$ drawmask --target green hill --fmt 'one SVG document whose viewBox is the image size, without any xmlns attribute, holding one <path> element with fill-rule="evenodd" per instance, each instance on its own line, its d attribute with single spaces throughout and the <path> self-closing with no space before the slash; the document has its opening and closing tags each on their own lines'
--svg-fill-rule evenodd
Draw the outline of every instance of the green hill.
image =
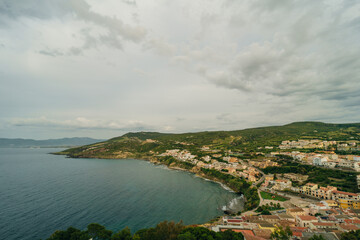
<svg viewBox="0 0 360 240">
<path fill-rule="evenodd" d="M 276 126 L 253 128 L 234 131 L 209 131 L 193 133 L 172 134 L 168 133 L 148 132 L 131 132 L 119 137 L 113 138 L 107 141 L 77 148 L 69 149 L 61 153 L 74 157 L 118 158 L 125 157 L 143 157 L 150 156 L 164 152 L 168 149 L 175 149 L 177 148 L 190 150 L 192 152 L 198 153 L 201 146 L 208 146 L 212 149 L 223 151 L 231 150 L 234 152 L 255 152 L 259 147 L 270 146 L 275 148 L 284 140 L 311 139 L 346 141 L 347 140 L 360 140 L 360 123 L 342 124 L 331 124 L 319 122 L 296 122 L 282 126 Z"/>
</svg>

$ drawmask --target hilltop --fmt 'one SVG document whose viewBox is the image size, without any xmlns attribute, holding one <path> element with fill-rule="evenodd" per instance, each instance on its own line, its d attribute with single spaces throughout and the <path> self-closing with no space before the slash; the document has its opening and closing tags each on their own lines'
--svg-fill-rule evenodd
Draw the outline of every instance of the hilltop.
<svg viewBox="0 0 360 240">
<path fill-rule="evenodd" d="M 187 133 L 177 134 L 153 132 L 131 132 L 115 138 L 106 141 L 77 148 L 69 149 L 61 153 L 74 157 L 118 158 L 127 157 L 139 157 L 150 156 L 161 153 L 169 149 L 176 149 L 178 148 L 198 152 L 199 148 L 206 146 L 212 149 L 223 151 L 242 152 L 255 152 L 259 148 L 267 146 L 276 149 L 283 140 L 312 139 L 340 141 L 353 140 L 360 140 L 360 123 L 340 124 L 333 124 L 318 122 L 295 122 L 287 125 L 254 128 L 232 131 L 209 131 L 193 133 Z"/>
</svg>

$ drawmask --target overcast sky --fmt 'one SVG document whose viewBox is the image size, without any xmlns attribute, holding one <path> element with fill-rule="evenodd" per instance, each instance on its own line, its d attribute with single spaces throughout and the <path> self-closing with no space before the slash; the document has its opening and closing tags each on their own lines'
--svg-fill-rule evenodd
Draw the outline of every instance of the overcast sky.
<svg viewBox="0 0 360 240">
<path fill-rule="evenodd" d="M 39 139 L 80 136 L 107 138 L 118 136 L 130 131 L 185 132 L 207 130 L 231 130 L 270 125 L 280 125 L 296 121 L 312 120 L 335 123 L 346 122 L 360 122 L 360 0 L 241 0 L 137 0 L 0 0 L 0 137 L 18 137 Z"/>
</svg>

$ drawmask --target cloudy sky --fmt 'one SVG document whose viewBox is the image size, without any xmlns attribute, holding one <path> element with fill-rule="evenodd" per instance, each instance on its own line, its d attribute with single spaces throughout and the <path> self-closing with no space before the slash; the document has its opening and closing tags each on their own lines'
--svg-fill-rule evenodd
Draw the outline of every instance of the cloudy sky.
<svg viewBox="0 0 360 240">
<path fill-rule="evenodd" d="M 184 132 L 206 130 L 231 130 L 270 125 L 279 125 L 297 121 L 312 120 L 336 123 L 343 122 L 360 122 L 360 1 L 356 0 L 196 0 L 66 0 L 0 0 L 0 137 L 17 137 L 41 139 L 80 136 L 103 138 L 115 137 L 129 131 Z"/>
</svg>

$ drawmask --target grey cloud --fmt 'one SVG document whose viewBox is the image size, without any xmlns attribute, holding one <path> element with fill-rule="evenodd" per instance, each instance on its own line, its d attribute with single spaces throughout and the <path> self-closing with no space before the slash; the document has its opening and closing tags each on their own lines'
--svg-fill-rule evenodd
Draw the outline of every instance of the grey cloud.
<svg viewBox="0 0 360 240">
<path fill-rule="evenodd" d="M 83 53 L 83 49 L 74 47 L 71 47 L 69 50 L 69 55 L 76 56 L 82 55 Z"/>
<path fill-rule="evenodd" d="M 83 31 L 80 33 L 84 35 L 85 41 L 83 49 L 89 48 L 97 44 L 101 44 L 121 49 L 123 41 L 129 41 L 137 43 L 141 42 L 145 37 L 147 33 L 146 29 L 140 26 L 132 26 L 115 17 L 111 17 L 97 13 L 91 10 L 91 6 L 83 0 L 71 0 L 67 1 L 55 0 L 51 1 L 45 0 L 34 1 L 36 0 L 22 1 L 3 0 L 5 1 L 0 2 L 0 21 L 6 21 L 17 20 L 21 18 L 32 18 L 44 20 L 54 18 L 75 17 L 75 19 L 106 29 L 107 33 L 99 36 L 91 35 L 91 31 L 85 32 Z M 90 41 L 97 43 L 89 44 Z M 134 1 L 125 1 L 129 3 Z"/>
<path fill-rule="evenodd" d="M 143 48 L 145 50 L 152 50 L 157 54 L 162 56 L 166 56 L 170 57 L 174 55 L 176 50 L 176 47 L 168 42 L 164 40 L 160 39 L 153 38 L 144 43 Z"/>
<path fill-rule="evenodd" d="M 146 34 L 146 30 L 144 28 L 137 26 L 134 27 L 124 23 L 119 19 L 115 17 L 111 17 L 99 14 L 92 11 L 89 5 L 85 2 L 81 0 L 72 0 L 62 4 L 62 8 L 66 11 L 72 12 L 81 20 L 87 21 L 103 27 L 109 30 L 108 38 L 112 38 L 117 42 L 116 37 L 122 37 L 122 38 L 130 41 L 137 42 L 143 40 Z"/>
<path fill-rule="evenodd" d="M 360 49 L 356 39 L 360 39 L 360 30 L 352 27 L 360 23 L 360 18 L 351 18 L 347 21 L 338 22 L 339 26 L 334 22 L 336 10 L 332 12 L 323 5 L 320 14 L 313 5 L 308 6 L 299 1 L 295 2 L 297 15 L 293 16 L 285 11 L 294 8 L 294 4 L 277 4 L 281 1 L 255 1 L 250 5 L 254 11 L 259 11 L 277 19 L 280 11 L 282 11 L 281 17 L 287 20 L 279 26 L 278 31 L 267 41 L 259 41 L 240 50 L 228 63 L 214 69 L 212 65 L 205 63 L 201 70 L 201 74 L 218 86 L 247 92 L 251 91 L 273 95 L 281 97 L 292 96 L 299 98 L 316 98 L 326 100 L 341 100 L 355 98 L 360 89 L 360 63 L 359 59 Z M 348 8 L 353 5 L 343 5 L 339 8 Z M 342 40 L 341 35 L 348 36 Z M 315 3 L 319 5 L 324 3 Z"/>
<path fill-rule="evenodd" d="M 40 50 L 39 53 L 43 55 L 51 56 L 52 57 L 63 56 L 64 54 L 64 53 L 58 50 L 54 49 L 47 49 L 45 50 Z"/>
<path fill-rule="evenodd" d="M 3 63 L 0 68 L 3 81 L 1 98 L 2 118 L 11 119 L 3 129 L 1 134 L 21 135 L 26 131 L 34 135 L 49 130 L 56 134 L 103 133 L 102 137 L 114 135 L 115 130 L 131 131 L 155 129 L 159 131 L 193 131 L 209 129 L 232 129 L 313 119 L 324 121 L 359 119 L 360 65 L 359 1 L 268 0 L 172 1 L 154 1 L 138 2 L 127 0 L 116 1 L 62 0 L 0 0 L 0 57 Z M 35 114 L 48 115 L 54 119 L 31 118 Z M 146 119 L 146 123 L 137 121 L 127 121 L 131 119 Z M 76 118 L 79 114 L 88 118 Z"/>
<path fill-rule="evenodd" d="M 122 0 L 122 2 L 128 4 L 129 5 L 136 6 L 137 4 L 136 0 Z"/>
<path fill-rule="evenodd" d="M 78 56 L 83 54 L 83 48 L 71 47 L 68 51 L 64 52 L 62 50 L 56 49 L 49 49 L 49 48 L 38 51 L 38 53 L 44 55 L 52 57 L 65 56 Z"/>
<path fill-rule="evenodd" d="M 52 10 L 53 1 L 42 0 L 36 1 L 20 1 L 4 0 L 0 2 L 0 18 L 2 18 L 6 17 L 12 19 L 16 19 L 22 16 L 42 19 L 46 19 L 51 18 L 54 13 Z"/>
<path fill-rule="evenodd" d="M 223 113 L 221 114 L 216 116 L 216 119 L 222 122 L 233 123 L 234 123 L 234 116 L 233 116 L 229 113 Z"/>
<path fill-rule="evenodd" d="M 186 120 L 187 119 L 182 117 L 178 117 L 177 116 L 176 121 L 181 122 Z"/>
</svg>

